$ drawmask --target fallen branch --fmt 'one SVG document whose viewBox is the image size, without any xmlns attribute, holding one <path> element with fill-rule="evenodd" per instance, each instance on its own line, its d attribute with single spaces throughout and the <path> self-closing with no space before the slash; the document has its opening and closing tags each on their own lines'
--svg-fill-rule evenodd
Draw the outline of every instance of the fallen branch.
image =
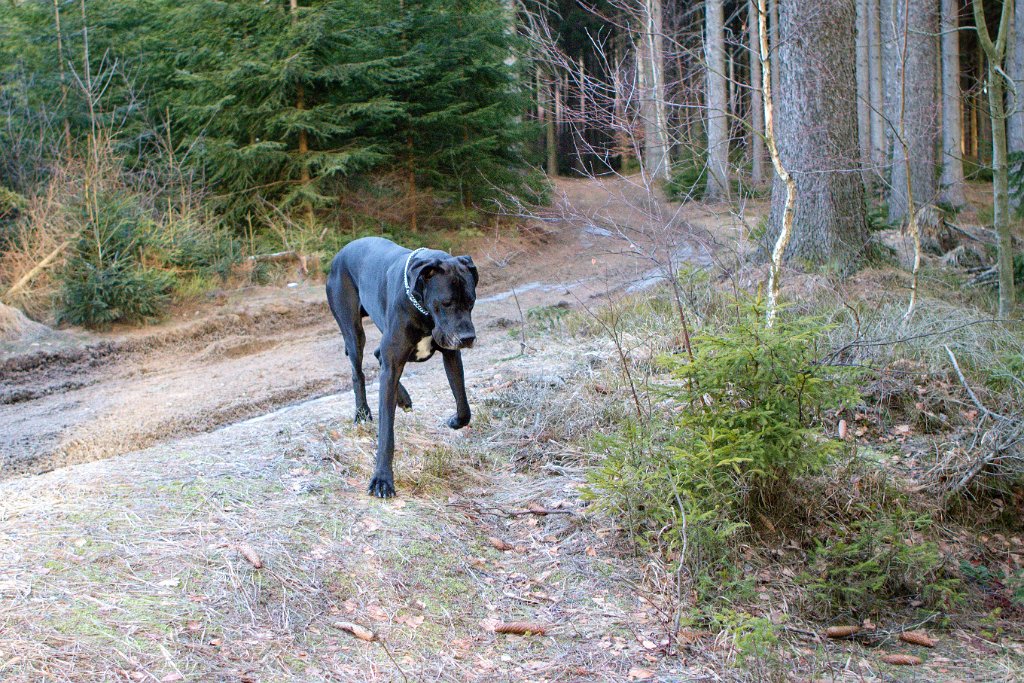
<svg viewBox="0 0 1024 683">
<path fill-rule="evenodd" d="M 527 510 L 513 511 L 509 512 L 507 516 L 514 517 L 529 515 L 534 514 L 532 515 L 544 516 L 554 514 L 566 514 L 570 515 L 574 514 L 572 510 L 564 509 L 548 509 L 536 504 L 531 504 Z"/>
<path fill-rule="evenodd" d="M 976 407 L 984 414 L 995 419 L 1002 421 L 1009 421 L 1009 418 L 997 413 L 993 412 L 983 405 L 969 385 L 959 365 L 955 356 L 948 345 L 943 346 L 948 355 L 959 379 L 969 397 Z"/>
<path fill-rule="evenodd" d="M 35 277 L 43 270 L 65 249 L 71 244 L 72 240 L 66 240 L 51 252 L 10 287 L 3 295 L 2 300 L 8 303 L 12 302 L 12 297 L 23 288 Z"/>
<path fill-rule="evenodd" d="M 281 262 L 301 260 L 301 256 L 294 250 L 287 250 L 268 254 L 261 254 L 249 256 L 247 260 L 254 262 Z"/>
</svg>

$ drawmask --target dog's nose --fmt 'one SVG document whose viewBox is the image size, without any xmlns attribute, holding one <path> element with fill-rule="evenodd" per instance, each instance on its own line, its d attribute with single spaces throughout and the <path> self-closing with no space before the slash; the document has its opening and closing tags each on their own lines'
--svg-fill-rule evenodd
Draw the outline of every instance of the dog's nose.
<svg viewBox="0 0 1024 683">
<path fill-rule="evenodd" d="M 475 340 L 475 334 L 464 334 L 460 336 L 460 342 L 461 346 L 466 347 L 471 347 Z"/>
</svg>

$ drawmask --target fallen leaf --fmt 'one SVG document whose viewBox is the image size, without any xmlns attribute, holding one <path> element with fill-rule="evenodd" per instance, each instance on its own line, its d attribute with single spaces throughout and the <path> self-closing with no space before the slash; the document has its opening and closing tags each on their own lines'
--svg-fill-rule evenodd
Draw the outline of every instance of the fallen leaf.
<svg viewBox="0 0 1024 683">
<path fill-rule="evenodd" d="M 632 667 L 627 675 L 629 681 L 641 681 L 653 679 L 655 674 L 652 670 L 636 667 Z"/>
<path fill-rule="evenodd" d="M 179 673 L 174 672 L 166 675 L 160 679 L 161 683 L 173 683 L 179 681 L 184 680 L 184 677 Z"/>
<path fill-rule="evenodd" d="M 498 623 L 493 630 L 497 633 L 525 635 L 545 635 L 547 631 L 547 626 L 541 624 L 529 622 L 510 622 L 506 623 Z"/>
<path fill-rule="evenodd" d="M 371 642 L 377 639 L 376 633 L 360 625 L 353 622 L 336 622 L 332 625 L 337 628 L 350 634 L 357 638 L 366 642 Z"/>
<path fill-rule="evenodd" d="M 903 642 L 909 643 L 931 648 L 936 645 L 936 640 L 935 640 L 922 631 L 907 631 L 900 634 L 899 637 Z"/>
<path fill-rule="evenodd" d="M 889 654 L 881 657 L 881 661 L 888 664 L 895 665 L 915 666 L 923 663 L 923 660 L 919 657 L 913 655 L 903 654 Z"/>
<path fill-rule="evenodd" d="M 548 514 L 548 510 L 536 502 L 532 502 L 528 504 L 527 509 L 531 512 L 535 514 L 543 516 Z"/>
</svg>

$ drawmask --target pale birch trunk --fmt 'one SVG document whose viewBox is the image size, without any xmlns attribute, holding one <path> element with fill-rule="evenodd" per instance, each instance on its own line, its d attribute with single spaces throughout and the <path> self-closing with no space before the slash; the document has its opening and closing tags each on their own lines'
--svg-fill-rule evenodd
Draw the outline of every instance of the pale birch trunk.
<svg viewBox="0 0 1024 683">
<path fill-rule="evenodd" d="M 729 198 L 728 160 L 729 148 L 728 133 L 729 123 L 726 100 L 727 94 L 724 34 L 724 17 L 723 0 L 706 0 L 705 11 L 705 38 L 707 118 L 707 146 L 708 164 L 707 183 L 705 196 L 713 201 Z"/>
<path fill-rule="evenodd" d="M 941 56 L 942 72 L 942 172 L 940 183 L 942 200 L 954 207 L 960 207 L 965 204 L 962 156 L 962 98 L 960 86 L 959 17 L 959 0 L 941 0 L 942 22 Z"/>
</svg>

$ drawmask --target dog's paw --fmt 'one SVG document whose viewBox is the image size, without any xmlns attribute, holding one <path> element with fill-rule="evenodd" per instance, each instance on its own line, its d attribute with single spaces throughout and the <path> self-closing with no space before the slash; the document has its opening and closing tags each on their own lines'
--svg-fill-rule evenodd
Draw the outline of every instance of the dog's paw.
<svg viewBox="0 0 1024 683">
<path fill-rule="evenodd" d="M 470 423 L 471 418 L 469 415 L 463 416 L 457 414 L 450 417 L 447 423 L 450 428 L 454 430 L 460 429 L 466 426 Z"/>
<path fill-rule="evenodd" d="M 370 484 L 368 488 L 368 493 L 373 496 L 380 498 L 389 498 L 395 496 L 396 493 L 392 477 L 374 476 L 371 480 Z"/>
<path fill-rule="evenodd" d="M 361 409 L 357 409 L 354 419 L 354 424 L 359 424 L 365 422 L 372 422 L 372 415 L 369 408 L 363 408 Z"/>
<path fill-rule="evenodd" d="M 412 410 L 413 405 L 412 400 L 407 391 L 403 386 L 399 385 L 397 399 L 396 403 L 398 407 L 407 412 Z"/>
</svg>

